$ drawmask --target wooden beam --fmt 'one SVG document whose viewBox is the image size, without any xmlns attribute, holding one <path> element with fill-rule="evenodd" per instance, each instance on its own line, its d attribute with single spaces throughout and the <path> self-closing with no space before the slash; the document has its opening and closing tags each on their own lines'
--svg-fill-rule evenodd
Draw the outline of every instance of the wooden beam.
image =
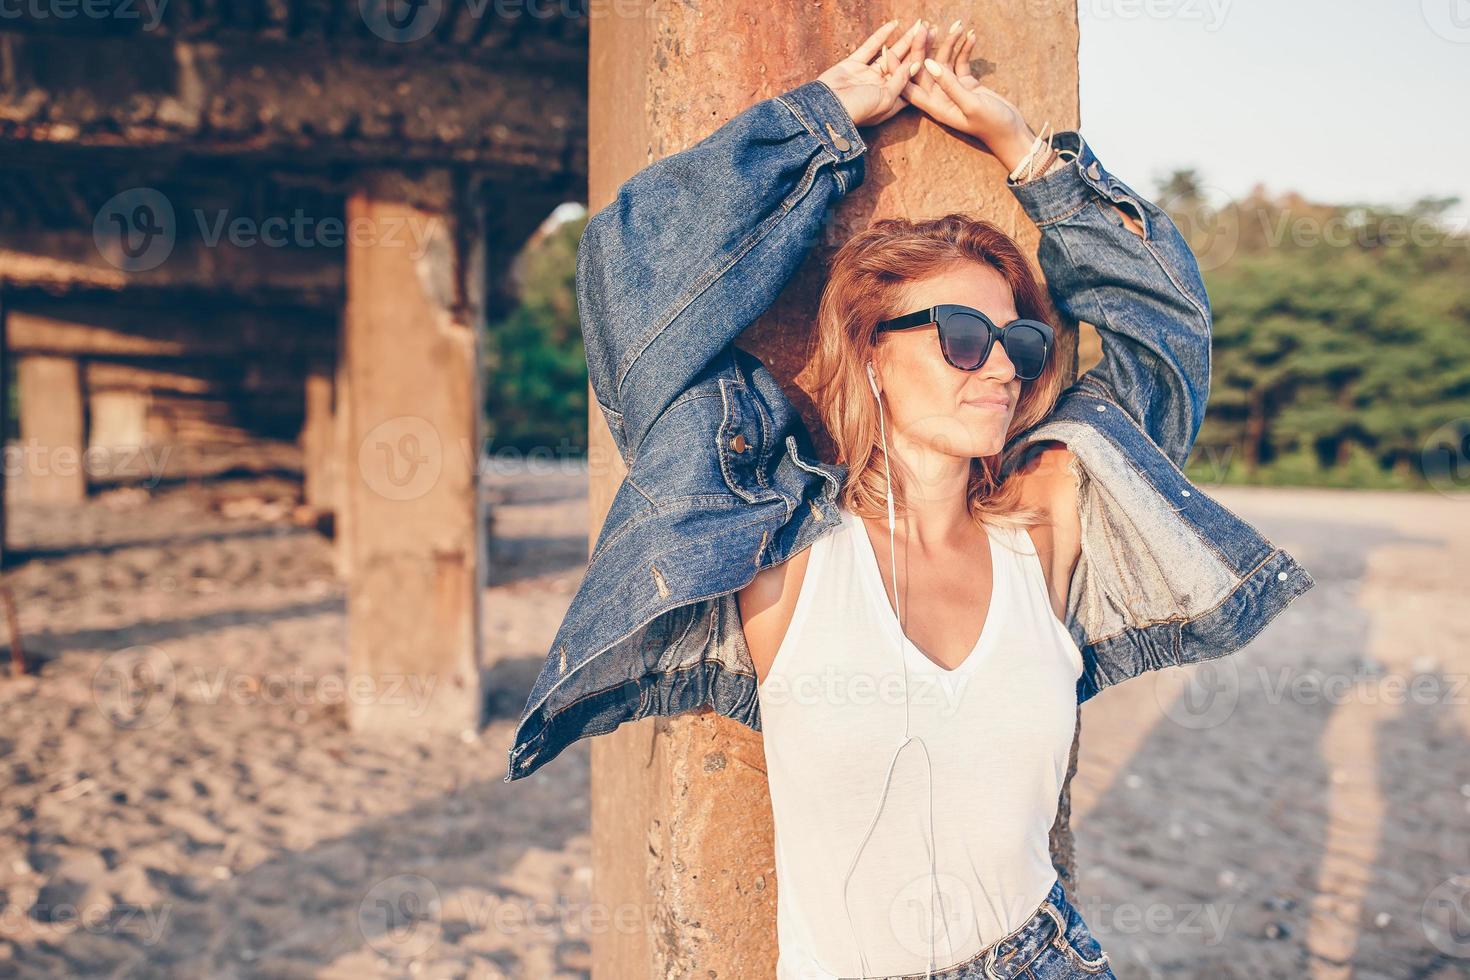
<svg viewBox="0 0 1470 980">
<path fill-rule="evenodd" d="M 28 299 L 24 307 L 11 309 L 6 333 L 11 350 L 18 355 L 39 354 L 70 357 L 215 357 L 268 356 L 274 359 L 314 356 L 330 357 L 334 350 L 334 317 L 325 312 L 288 307 L 261 308 L 180 302 L 164 305 L 69 298 L 53 300 Z"/>
</svg>

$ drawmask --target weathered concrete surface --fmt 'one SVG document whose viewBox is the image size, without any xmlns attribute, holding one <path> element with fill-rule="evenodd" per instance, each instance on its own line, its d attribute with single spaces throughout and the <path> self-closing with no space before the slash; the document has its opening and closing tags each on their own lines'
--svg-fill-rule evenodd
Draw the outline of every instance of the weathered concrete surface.
<svg viewBox="0 0 1470 980">
<path fill-rule="evenodd" d="M 604 930 L 593 937 L 594 975 L 607 978 L 771 975 L 776 959 L 772 830 L 761 737 L 735 723 L 708 713 L 644 720 L 592 741 L 594 885 L 602 908 L 643 910 L 644 930 Z M 753 102 L 806 82 L 845 55 L 894 11 L 887 4 L 814 5 L 795 1 L 757 6 L 662 3 L 646 15 L 593 19 L 590 45 L 589 208 L 604 207 L 624 180 L 650 162 L 694 143 Z M 813 256 L 778 303 L 740 341 L 764 359 L 815 430 L 816 420 L 798 379 L 822 281 L 822 261 L 852 233 L 884 215 L 923 216 L 959 208 L 995 220 L 1033 250 L 1039 237 L 1004 186 L 1004 168 L 992 157 L 908 109 L 870 137 L 866 182 L 837 210 Z M 1061 129 L 1078 123 L 1076 5 L 1055 0 L 1013 6 L 951 6 L 922 12 L 943 26 L 962 13 L 980 27 L 983 41 L 976 73 L 1035 119 Z M 593 471 L 593 535 L 623 474 L 616 463 Z M 591 443 L 604 459 L 615 460 L 602 419 L 593 411 Z M 1055 849 L 1060 864 L 1071 863 L 1064 812 Z M 1069 331 L 1064 357 L 1075 352 L 1075 333 Z"/>
<path fill-rule="evenodd" d="M 101 35 L 81 16 L 66 25 L 54 18 L 49 32 L 19 32 L 25 23 L 8 16 L 0 42 L 0 140 L 67 147 L 152 149 L 284 159 L 310 149 L 313 162 L 409 160 L 470 163 L 512 173 L 585 172 L 584 115 L 585 19 L 565 16 L 496 17 L 494 4 L 481 4 L 483 28 L 505 42 L 497 47 L 436 45 L 431 37 L 399 43 L 373 36 L 356 2 L 337 5 L 359 36 L 328 45 L 320 41 L 264 38 L 245 31 L 223 31 L 203 38 L 155 31 L 124 37 Z M 190 7 L 170 2 L 168 11 Z"/>
<path fill-rule="evenodd" d="M 305 417 L 299 436 L 303 458 L 303 499 L 307 505 L 321 512 L 331 512 L 339 495 L 342 453 L 337 450 L 335 438 L 336 420 L 333 365 L 318 363 L 309 369 L 305 385 Z"/>
<path fill-rule="evenodd" d="M 19 424 L 22 453 L 20 457 L 27 495 L 32 501 L 55 504 L 76 504 L 85 497 L 87 488 L 86 461 L 86 424 L 81 364 L 74 358 L 62 356 L 28 355 L 17 358 L 16 377 L 20 403 Z"/>
<path fill-rule="evenodd" d="M 480 599 L 484 581 L 485 510 L 478 491 L 478 450 L 482 441 L 479 338 L 483 330 L 483 250 L 479 219 L 483 205 L 446 171 L 432 171 L 414 180 L 394 170 L 364 173 L 360 190 L 349 200 L 348 215 L 383 229 L 414 222 L 430 229 L 421 249 L 383 235 L 349 250 L 345 349 L 349 438 L 340 445 L 343 495 L 350 499 L 351 577 L 348 589 L 349 677 L 371 682 L 372 696 L 349 701 L 349 719 L 354 728 L 473 730 L 480 724 Z"/>
</svg>

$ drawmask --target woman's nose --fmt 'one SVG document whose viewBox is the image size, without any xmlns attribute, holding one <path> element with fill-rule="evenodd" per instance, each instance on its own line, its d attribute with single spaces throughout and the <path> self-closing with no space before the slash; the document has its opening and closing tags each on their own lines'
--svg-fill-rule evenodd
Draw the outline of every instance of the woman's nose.
<svg viewBox="0 0 1470 980">
<path fill-rule="evenodd" d="M 982 372 L 989 377 L 993 377 L 1002 383 L 1008 383 L 1016 374 L 1015 366 L 1006 352 L 1002 343 L 997 339 L 993 344 L 990 352 L 981 368 Z"/>
</svg>

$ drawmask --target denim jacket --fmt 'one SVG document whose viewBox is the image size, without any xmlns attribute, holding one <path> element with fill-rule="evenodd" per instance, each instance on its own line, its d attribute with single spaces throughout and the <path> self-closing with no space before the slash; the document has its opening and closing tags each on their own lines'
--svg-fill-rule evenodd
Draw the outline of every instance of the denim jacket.
<svg viewBox="0 0 1470 980">
<path fill-rule="evenodd" d="M 612 501 L 582 579 L 527 701 L 509 751 L 506 782 L 529 775 L 574 741 L 650 715 L 671 715 L 705 706 L 760 731 L 756 674 L 735 596 L 761 570 L 785 561 L 842 525 L 836 498 L 848 468 L 817 459 L 808 429 L 764 363 L 732 342 L 774 302 L 821 233 L 833 205 L 864 181 L 866 143 L 830 87 L 813 81 L 754 104 L 701 141 L 638 171 L 587 224 L 577 253 L 576 288 L 592 390 L 628 472 Z M 1061 315 L 1094 324 L 1102 341 L 1103 360 L 1068 387 L 1046 419 L 1011 438 L 1006 450 L 1047 439 L 1064 441 L 1075 458 L 1083 543 L 1066 602 L 1066 626 L 1084 655 L 1077 700 L 1152 669 L 1215 659 L 1240 649 L 1314 581 L 1295 559 L 1196 487 L 1181 472 L 1202 421 L 1209 386 L 1211 312 L 1197 263 L 1169 215 L 1106 170 L 1076 130 L 1052 138 L 1067 165 L 1009 188 L 1041 233 L 1039 261 Z M 1145 237 L 1128 230 L 1110 201 L 1134 211 Z"/>
</svg>

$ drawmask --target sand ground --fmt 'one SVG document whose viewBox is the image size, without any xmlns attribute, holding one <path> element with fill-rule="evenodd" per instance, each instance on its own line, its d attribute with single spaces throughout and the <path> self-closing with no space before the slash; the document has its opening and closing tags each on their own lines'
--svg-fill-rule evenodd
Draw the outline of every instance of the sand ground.
<svg viewBox="0 0 1470 980">
<path fill-rule="evenodd" d="M 289 520 L 299 486 L 287 477 L 237 478 L 99 493 L 79 508 L 11 503 L 9 544 L 23 561 L 8 572 L 34 677 L 0 677 L 0 976 L 573 978 L 589 975 L 587 742 L 575 745 L 529 779 L 502 783 L 511 728 L 578 580 L 586 551 L 586 472 L 491 473 L 485 490 L 497 503 L 485 626 L 491 722 L 478 733 L 405 739 L 350 734 L 342 725 L 343 599 L 327 540 Z M 1216 667 L 1158 672 L 1110 690 L 1084 707 L 1083 752 L 1073 795 L 1080 878 L 1073 898 L 1124 977 L 1450 978 L 1470 976 L 1470 534 L 1467 502 L 1442 496 L 1216 488 L 1211 492 L 1304 561 L 1319 583 L 1239 655 Z M 154 672 L 153 699 L 128 697 L 140 663 Z"/>
</svg>

